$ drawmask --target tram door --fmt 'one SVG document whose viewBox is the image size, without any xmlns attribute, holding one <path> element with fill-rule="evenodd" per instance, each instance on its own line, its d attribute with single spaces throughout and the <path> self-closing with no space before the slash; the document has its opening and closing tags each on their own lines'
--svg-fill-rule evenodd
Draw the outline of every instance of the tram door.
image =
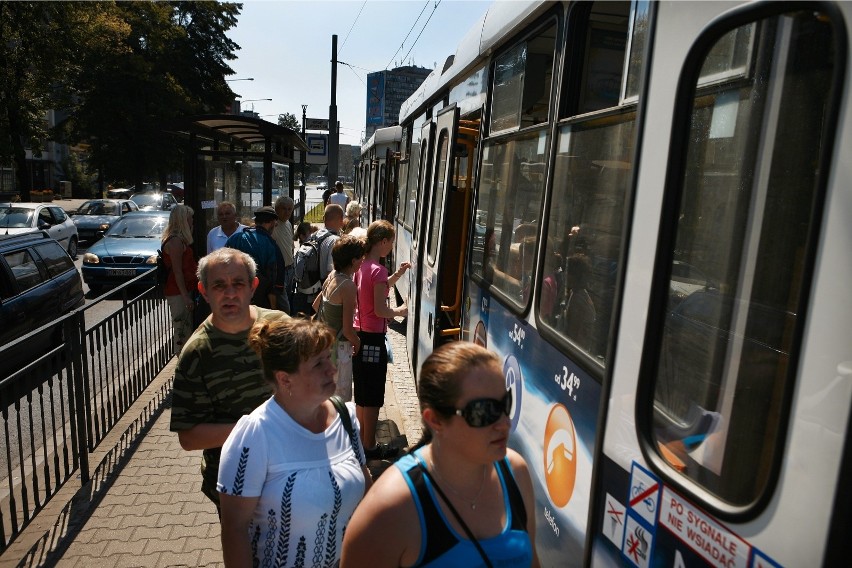
<svg viewBox="0 0 852 568">
<path fill-rule="evenodd" d="M 419 273 L 420 299 L 413 307 L 418 313 L 419 328 L 416 335 L 419 339 L 417 361 L 422 362 L 442 341 L 458 338 L 458 329 L 443 309 L 446 299 L 453 293 L 449 290 L 455 288 L 455 274 L 466 232 L 460 224 L 446 222 L 451 217 L 467 217 L 461 207 L 453 207 L 458 191 L 453 185 L 454 175 L 454 154 L 458 125 L 458 107 L 452 104 L 438 114 L 434 148 L 431 163 L 432 181 L 425 191 L 432 197 L 429 206 L 423 209 L 423 219 L 420 224 L 419 255 Z"/>
<path fill-rule="evenodd" d="M 418 354 L 420 338 L 419 333 L 420 326 L 419 321 L 420 312 L 418 308 L 420 301 L 422 278 L 422 257 L 421 252 L 423 248 L 421 244 L 422 227 L 425 225 L 424 218 L 428 217 L 427 212 L 430 205 L 430 190 L 432 175 L 432 157 L 434 142 L 434 133 L 435 125 L 431 120 L 422 125 L 421 133 L 420 156 L 420 165 L 417 197 L 418 201 L 413 222 L 413 231 L 410 257 L 411 267 L 409 271 L 409 295 L 407 302 L 409 313 L 407 320 L 406 338 L 410 364 L 416 380 L 419 373 L 419 363 Z"/>
</svg>

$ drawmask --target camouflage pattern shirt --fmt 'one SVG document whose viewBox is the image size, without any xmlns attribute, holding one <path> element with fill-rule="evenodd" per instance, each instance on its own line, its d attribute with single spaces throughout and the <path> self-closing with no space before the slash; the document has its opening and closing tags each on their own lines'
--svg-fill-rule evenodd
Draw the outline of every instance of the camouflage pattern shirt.
<svg viewBox="0 0 852 568">
<path fill-rule="evenodd" d="M 179 357 L 174 380 L 170 429 L 174 432 L 186 430 L 203 423 L 223 424 L 235 423 L 244 415 L 248 415 L 272 395 L 271 387 L 263 378 L 261 360 L 247 343 L 249 329 L 236 334 L 226 333 L 214 327 L 208 318 L 189 338 Z M 202 491 L 218 505 L 218 494 L 216 488 L 221 448 L 204 450 L 201 469 L 203 478 Z M 283 312 L 256 307 L 258 316 L 256 321 L 287 317 Z"/>
</svg>

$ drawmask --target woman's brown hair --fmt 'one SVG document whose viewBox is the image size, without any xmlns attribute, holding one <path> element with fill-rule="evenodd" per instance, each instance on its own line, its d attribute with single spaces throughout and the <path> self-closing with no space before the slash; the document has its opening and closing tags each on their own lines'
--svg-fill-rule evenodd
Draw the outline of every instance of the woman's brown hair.
<svg viewBox="0 0 852 568">
<path fill-rule="evenodd" d="M 264 378 L 273 385 L 277 384 L 275 378 L 275 371 L 296 373 L 301 363 L 330 348 L 335 338 L 333 331 L 326 325 L 320 322 L 301 318 L 283 318 L 256 322 L 249 334 L 248 341 L 251 348 L 257 352 L 262 363 Z"/>
</svg>

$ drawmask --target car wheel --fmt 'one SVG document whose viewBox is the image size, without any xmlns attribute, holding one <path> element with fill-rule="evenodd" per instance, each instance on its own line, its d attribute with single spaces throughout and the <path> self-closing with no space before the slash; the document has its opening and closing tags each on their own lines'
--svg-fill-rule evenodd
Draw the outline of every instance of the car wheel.
<svg viewBox="0 0 852 568">
<path fill-rule="evenodd" d="M 69 241 L 67 250 L 69 255 L 72 259 L 76 260 L 78 252 L 78 242 L 76 237 L 72 237 Z"/>
</svg>

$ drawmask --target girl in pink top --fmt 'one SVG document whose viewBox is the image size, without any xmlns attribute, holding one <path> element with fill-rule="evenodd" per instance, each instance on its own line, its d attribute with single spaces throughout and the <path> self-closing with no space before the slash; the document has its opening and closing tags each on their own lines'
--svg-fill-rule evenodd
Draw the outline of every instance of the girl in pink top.
<svg viewBox="0 0 852 568">
<path fill-rule="evenodd" d="M 361 425 L 361 441 L 368 459 L 383 459 L 395 455 L 400 449 L 377 445 L 375 437 L 379 412 L 384 403 L 388 358 L 385 337 L 388 319 L 407 316 L 407 306 L 390 308 L 387 302 L 389 291 L 410 266 L 407 262 L 401 263 L 397 271 L 389 276 L 388 271 L 381 263 L 381 259 L 387 256 L 393 247 L 395 233 L 393 227 L 389 222 L 383 220 L 372 223 L 367 230 L 366 258 L 353 278 L 358 290 L 358 304 L 354 321 L 361 343 L 361 348 L 353 360 L 354 398 L 356 405 L 356 415 Z"/>
</svg>

